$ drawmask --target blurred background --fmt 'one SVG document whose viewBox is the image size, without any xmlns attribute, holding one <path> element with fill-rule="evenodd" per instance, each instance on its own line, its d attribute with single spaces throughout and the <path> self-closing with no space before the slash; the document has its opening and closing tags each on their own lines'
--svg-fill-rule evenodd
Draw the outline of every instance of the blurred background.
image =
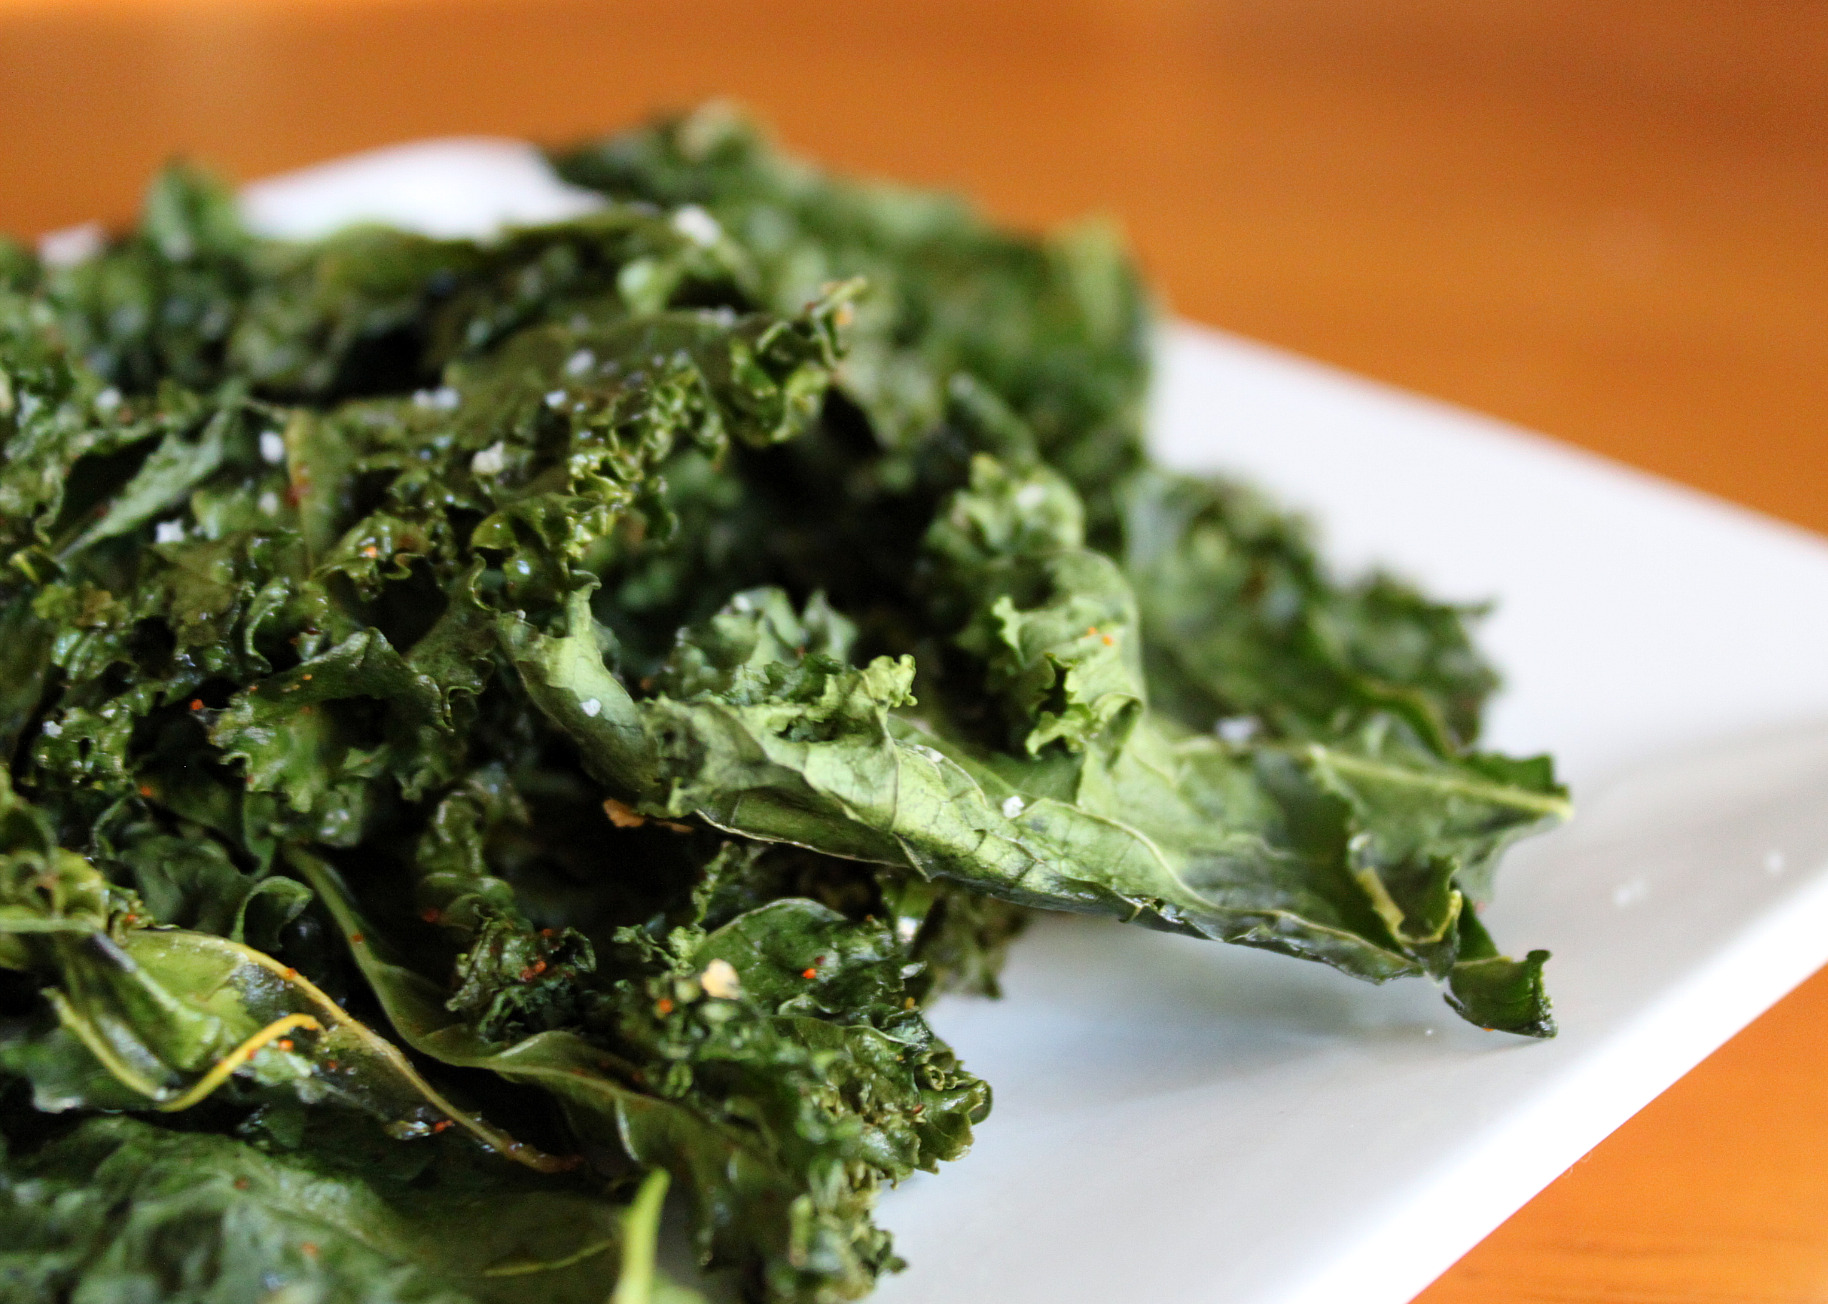
<svg viewBox="0 0 1828 1304">
<path fill-rule="evenodd" d="M 925 0 L 0 0 L 0 229 L 28 236 L 86 220 L 128 221 L 148 173 L 181 153 L 241 180 L 415 135 L 490 133 L 566 142 L 718 94 L 748 103 L 793 147 L 837 166 L 967 191 L 1003 220 L 1034 226 L 1097 210 L 1122 222 L 1173 311 L 1497 415 L 1822 532 L 1828 522 L 1828 3 L 1688 0 Z M 1828 979 L 1817 977 L 1651 1106 L 1438 1282 L 1427 1302 L 1828 1301 Z"/>
</svg>

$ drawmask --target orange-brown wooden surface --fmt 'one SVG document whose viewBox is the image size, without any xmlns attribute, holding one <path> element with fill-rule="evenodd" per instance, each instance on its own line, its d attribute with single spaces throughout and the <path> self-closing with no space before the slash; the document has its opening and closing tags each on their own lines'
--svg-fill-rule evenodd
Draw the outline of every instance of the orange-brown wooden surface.
<svg viewBox="0 0 1828 1304">
<path fill-rule="evenodd" d="M 838 165 L 971 191 L 1001 217 L 1032 225 L 1098 209 L 1122 219 L 1175 310 L 1523 423 L 1822 531 L 1828 524 L 1828 5 L 1711 0 L 1238 0 L 246 0 L 0 0 L 0 228 L 28 234 L 96 216 L 126 218 L 149 169 L 182 151 L 244 178 L 416 134 L 490 132 L 564 140 L 718 93 L 749 102 L 793 145 Z M 1828 976 L 1815 979 L 1627 1125 L 1430 1288 L 1427 1304 L 1828 1300 Z"/>
</svg>

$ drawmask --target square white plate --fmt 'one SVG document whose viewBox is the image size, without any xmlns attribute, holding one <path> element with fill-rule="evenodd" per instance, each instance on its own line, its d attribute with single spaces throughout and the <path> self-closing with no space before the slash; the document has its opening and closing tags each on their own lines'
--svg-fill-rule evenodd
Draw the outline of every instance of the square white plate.
<svg viewBox="0 0 1828 1304">
<path fill-rule="evenodd" d="M 1091 920 L 1050 919 L 1015 947 L 1002 1003 L 947 1000 L 934 1013 L 940 1030 L 996 1089 L 996 1108 L 970 1158 L 888 1194 L 881 1211 L 911 1269 L 880 1289 L 882 1304 L 1196 1304 L 1394 1304 L 1406 1300 L 1600 1139 L 1828 958 L 1828 546 L 1812 536 L 1488 420 L 1195 326 L 1167 329 L 1152 434 L 1161 457 L 1182 468 L 1231 471 L 1267 486 L 1320 521 L 1330 556 L 1345 569 L 1381 562 L 1445 597 L 1499 600 L 1482 640 L 1509 677 L 1488 740 L 1506 750 L 1556 752 L 1581 804 L 1573 824 L 1512 853 L 1487 923 L 1512 952 L 1545 945 L 1561 1037 L 1539 1044 L 1467 1027 L 1420 981 L 1373 989 L 1315 965 Z M 499 141 L 436 141 L 358 156 L 250 187 L 249 218 L 276 235 L 309 236 L 364 216 L 454 235 L 574 214 L 585 199 L 552 181 L 525 147 Z"/>
</svg>

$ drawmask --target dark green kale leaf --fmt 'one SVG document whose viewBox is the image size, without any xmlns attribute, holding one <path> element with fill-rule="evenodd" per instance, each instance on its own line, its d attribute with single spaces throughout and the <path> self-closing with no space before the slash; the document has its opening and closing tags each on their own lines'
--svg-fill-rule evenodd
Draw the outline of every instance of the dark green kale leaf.
<svg viewBox="0 0 1828 1304">
<path fill-rule="evenodd" d="M 0 967 L 43 978 L 49 1017 L 0 1035 L 0 1065 L 32 1081 L 36 1108 L 49 1112 L 88 1108 L 184 1111 L 207 1099 L 241 1071 L 257 1090 L 295 1096 L 306 1104 L 332 1101 L 373 1114 L 399 1136 L 425 1136 L 457 1124 L 490 1148 L 543 1171 L 563 1171 L 570 1163 L 532 1150 L 442 1097 L 394 1046 L 361 1024 L 295 970 L 250 947 L 210 933 L 157 927 L 135 896 L 112 885 L 85 859 L 56 845 L 41 814 L 17 796 L 0 774 Z"/>
<path fill-rule="evenodd" d="M 623 205 L 564 224 L 519 232 L 494 243 L 435 239 L 378 227 L 356 227 L 307 245 L 258 241 L 242 230 L 232 195 L 213 179 L 181 164 L 160 174 L 148 194 L 139 228 L 95 257 L 44 277 L 43 301 L 76 354 L 105 383 L 133 396 L 172 382 L 202 392 L 235 380 L 268 397 L 318 404 L 434 386 L 448 362 L 484 354 L 527 326 L 548 322 L 611 324 L 673 306 L 762 305 L 747 293 L 756 276 L 743 250 L 730 242 L 706 243 L 647 207 Z"/>
<path fill-rule="evenodd" d="M 835 178 L 771 148 L 757 126 L 726 105 L 713 104 L 687 115 L 553 156 L 561 177 L 619 200 L 636 200 L 710 216 L 713 226 L 748 251 L 758 272 L 761 299 L 777 311 L 793 311 L 828 281 L 862 276 L 872 289 L 862 302 L 843 382 L 846 394 L 868 415 L 877 438 L 891 450 L 923 438 L 946 417 L 951 377 L 963 373 L 990 387 L 1028 423 L 1044 454 L 1087 496 L 1100 529 L 1115 509 L 1109 492 L 1143 462 L 1140 423 L 1152 324 L 1151 306 L 1120 237 L 1109 225 L 1088 222 L 1035 240 L 995 227 L 952 196 Z"/>
<path fill-rule="evenodd" d="M 704 892 L 704 926 L 714 928 L 772 901 L 791 897 L 814 901 L 855 921 L 888 920 L 903 948 L 906 989 L 922 1004 L 937 992 L 961 991 L 994 997 L 1000 994 L 997 980 L 1009 946 L 1031 920 L 1031 912 L 1012 903 L 970 891 L 959 884 L 894 871 L 885 866 L 847 860 L 782 843 L 726 843 L 707 869 Z"/>
<path fill-rule="evenodd" d="M 1083 545 L 1083 516 L 1070 487 L 1042 466 L 1020 474 L 980 455 L 970 483 L 936 518 L 927 543 L 932 607 L 972 669 L 965 688 L 941 680 L 926 703 L 914 702 L 914 660 L 882 657 L 859 669 L 846 663 L 847 626 L 816 599 L 801 616 L 778 590 L 740 594 L 726 612 L 687 634 L 649 702 L 603 697 L 591 721 L 606 780 L 642 782 L 652 813 L 674 818 L 693 813 L 728 831 L 896 865 L 1025 904 L 1108 914 L 1320 960 L 1374 981 L 1423 972 L 1450 982 L 1456 1007 L 1477 1023 L 1540 1036 L 1554 1031 L 1538 979 L 1542 953 L 1516 964 L 1500 960 L 1481 931 L 1467 956 L 1485 982 L 1460 969 L 1461 926 L 1504 845 L 1564 813 L 1565 800 L 1545 766 L 1435 754 L 1400 717 L 1381 715 L 1331 743 L 1233 745 L 1166 727 L 1146 710 L 1135 603 L 1116 563 Z M 998 717 L 963 728 L 946 705 L 964 691 Z M 573 636 L 547 639 L 535 655 L 554 667 L 574 663 Z M 551 675 L 552 698 L 607 692 L 603 684 Z"/>
<path fill-rule="evenodd" d="M 128 1118 L 98 1116 L 29 1153 L 10 1154 L 0 1136 L 0 1278 L 8 1300 L 36 1304 L 76 1298 L 162 1299 L 180 1304 L 276 1298 L 371 1304 L 508 1304 L 536 1296 L 566 1304 L 601 1304 L 624 1267 L 612 1304 L 689 1304 L 702 1298 L 652 1274 L 655 1218 L 625 1222 L 619 1206 L 581 1189 L 518 1179 L 449 1151 L 403 1166 L 387 1138 L 350 1130 L 303 1134 L 294 1149 L 264 1148 L 224 1135 L 166 1129 Z M 631 1265 L 645 1281 L 630 1281 Z"/>
<path fill-rule="evenodd" d="M 868 1221 L 878 1186 L 962 1154 L 990 1104 L 987 1086 L 962 1071 L 952 1052 L 930 1032 L 905 984 L 905 959 L 886 924 L 856 924 L 812 901 L 785 899 L 746 913 L 710 934 L 688 923 L 657 937 L 641 929 L 623 929 L 617 941 L 634 955 L 632 981 L 601 993 L 579 1026 L 494 1043 L 448 1008 L 437 985 L 418 972 L 368 923 L 334 869 L 299 852 L 299 866 L 330 907 L 396 1031 L 416 1051 L 452 1066 L 491 1069 L 510 1081 L 550 1091 L 587 1147 L 671 1172 L 689 1194 L 698 1249 L 707 1267 L 735 1267 L 746 1281 L 776 1297 L 839 1301 L 866 1293 L 879 1272 L 897 1267 L 886 1236 Z"/>
<path fill-rule="evenodd" d="M 1149 681 L 1157 706 L 1194 729 L 1208 730 L 1220 721 L 1290 739 L 1324 739 L 1349 731 L 1378 711 L 1397 715 L 1439 752 L 1450 753 L 1476 742 L 1480 712 L 1498 679 L 1470 643 L 1464 621 L 1479 611 L 1432 603 L 1398 581 L 1379 574 L 1352 588 L 1337 586 L 1325 574 L 1300 524 L 1245 487 L 1148 470 L 1126 485 L 1123 560 L 1141 608 Z"/>
<path fill-rule="evenodd" d="M 223 360 L 235 322 L 234 306 L 252 290 L 254 242 L 242 226 L 232 192 L 220 182 L 183 164 L 161 172 L 148 191 L 139 228 L 105 255 L 50 274 L 61 332 L 89 369 L 130 394 L 146 393 L 168 380 L 192 389 L 210 388 L 224 378 Z"/>
</svg>

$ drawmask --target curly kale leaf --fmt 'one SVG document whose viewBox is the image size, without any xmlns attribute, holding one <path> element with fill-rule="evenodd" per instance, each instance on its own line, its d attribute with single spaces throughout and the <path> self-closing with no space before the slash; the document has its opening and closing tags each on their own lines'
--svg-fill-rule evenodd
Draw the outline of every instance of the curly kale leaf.
<svg viewBox="0 0 1828 1304">
<path fill-rule="evenodd" d="M 52 1113 L 78 1108 L 188 1110 L 239 1077 L 256 1092 L 290 1094 L 307 1105 L 328 1102 L 371 1113 L 400 1137 L 427 1136 L 456 1124 L 490 1148 L 546 1171 L 562 1171 L 568 1162 L 541 1154 L 444 1099 L 392 1045 L 352 1017 L 302 975 L 260 951 L 213 934 L 160 927 L 135 897 L 111 885 L 85 859 L 54 844 L 41 814 L 15 795 L 0 773 L 0 966 L 43 979 L 50 1015 L 0 1038 L 0 1065 L 33 1081 L 36 1108 Z"/>
<path fill-rule="evenodd" d="M 387 1140 L 354 1131 L 303 1134 L 296 1149 L 264 1149 L 229 1136 L 163 1129 L 131 1118 L 94 1118 L 33 1151 L 9 1155 L 0 1143 L 0 1269 L 10 1300 L 33 1304 L 76 1298 L 156 1298 L 184 1303 L 283 1296 L 356 1304 L 509 1304 L 533 1292 L 562 1304 L 600 1304 L 617 1278 L 617 1260 L 648 1278 L 638 1293 L 618 1284 L 616 1304 L 690 1304 L 700 1297 L 651 1274 L 653 1227 L 625 1223 L 618 1205 L 583 1190 L 521 1181 L 449 1154 L 403 1166 Z"/>
<path fill-rule="evenodd" d="M 1225 720 L 1232 729 L 1261 728 L 1277 737 L 1326 740 L 1381 712 L 1399 716 L 1432 747 L 1448 755 L 1476 741 L 1481 709 L 1498 680 L 1470 643 L 1464 621 L 1478 610 L 1436 604 L 1382 574 L 1354 587 L 1339 587 L 1324 573 L 1300 524 L 1243 487 L 1153 471 L 1136 475 L 1124 489 L 1124 564 L 1141 608 L 1148 679 L 1159 708 L 1200 731 Z"/>
<path fill-rule="evenodd" d="M 549 1030 L 514 1041 L 491 1042 L 449 1009 L 436 986 L 409 965 L 367 921 L 334 869 L 301 853 L 297 862 L 329 905 L 399 1036 L 421 1053 L 452 1066 L 490 1069 L 512 1082 L 543 1088 L 561 1101 L 573 1128 L 590 1146 L 671 1172 L 689 1194 L 698 1249 L 708 1267 L 730 1266 L 774 1297 L 837 1301 L 866 1294 L 878 1273 L 899 1267 L 884 1233 L 868 1221 L 878 1186 L 963 1153 L 989 1105 L 988 1090 L 934 1037 L 905 988 L 902 955 L 886 925 L 857 925 L 814 901 L 781 900 L 741 916 L 712 933 L 686 925 L 661 938 L 626 929 L 620 940 L 642 957 L 640 981 L 604 993 L 578 1030 Z"/>
<path fill-rule="evenodd" d="M 255 273 L 250 261 L 256 246 L 242 226 L 232 192 L 219 181 L 181 163 L 163 171 L 148 189 L 138 228 L 102 257 L 51 272 L 45 280 L 58 307 L 60 329 L 89 368 L 129 393 L 146 393 L 168 379 L 192 389 L 211 389 L 224 375 L 223 361 L 235 323 L 234 305 L 251 291 Z"/>
<path fill-rule="evenodd" d="M 150 393 L 166 382 L 205 392 L 233 380 L 268 398 L 321 404 L 434 386 L 447 363 L 488 353 L 527 326 L 559 321 L 610 324 L 677 304 L 760 306 L 746 290 L 755 277 L 742 248 L 728 242 L 706 243 L 648 207 L 622 205 L 557 226 L 530 229 L 491 243 L 434 239 L 378 227 L 357 227 L 315 243 L 258 241 L 242 228 L 232 195 L 214 179 L 180 164 L 154 179 L 137 229 L 90 259 L 42 277 L 43 303 L 88 369 L 127 395 Z"/>
<path fill-rule="evenodd" d="M 962 991 L 993 997 L 1000 994 L 998 978 L 1010 945 L 1031 919 L 1032 912 L 1013 903 L 974 892 L 960 884 L 923 878 L 920 874 L 829 856 L 784 843 L 726 843 L 708 866 L 702 889 L 704 927 L 715 929 L 744 913 L 784 898 L 801 898 L 818 903 L 854 921 L 884 920 L 892 927 L 905 959 L 903 969 L 906 992 L 922 1004 L 937 992 Z"/>
<path fill-rule="evenodd" d="M 913 659 L 884 657 L 857 668 L 842 659 L 847 635 L 818 604 L 801 617 L 778 591 L 742 594 L 725 613 L 687 635 L 651 701 L 622 699 L 595 724 L 609 781 L 649 775 L 643 795 L 655 815 L 697 814 L 727 831 L 900 866 L 1027 905 L 1105 913 L 1319 960 L 1373 981 L 1422 972 L 1449 982 L 1455 1004 L 1475 1022 L 1541 1036 L 1553 1031 L 1540 983 L 1541 952 L 1520 963 L 1499 959 L 1467 909 L 1502 847 L 1566 809 L 1546 765 L 1436 754 L 1397 716 L 1370 717 L 1358 733 L 1331 741 L 1230 746 L 1214 738 L 1184 737 L 1147 711 L 1134 600 L 1116 564 L 1083 546 L 1081 513 L 1069 487 L 1042 466 L 1020 474 L 980 456 L 970 483 L 936 519 L 927 541 L 933 606 L 965 663 L 917 705 Z M 985 744 L 981 727 L 963 728 L 946 706 L 963 695 L 998 703 L 1009 731 Z M 570 637 L 551 639 L 534 658 L 560 665 Z M 556 699 L 597 690 L 557 682 Z"/>
<path fill-rule="evenodd" d="M 860 304 L 844 390 L 869 415 L 879 439 L 893 449 L 921 437 L 944 420 L 952 375 L 969 373 L 1003 396 L 1032 428 L 1043 451 L 1087 496 L 1102 527 L 1111 513 L 1110 489 L 1142 462 L 1141 415 L 1152 307 L 1115 232 L 1093 222 L 1034 241 L 993 226 L 957 199 L 898 187 L 833 178 L 772 148 L 755 125 L 726 106 L 714 105 L 554 156 L 561 177 L 623 201 L 642 201 L 704 216 L 752 255 L 764 303 L 790 312 L 829 281 L 861 275 L 872 288 Z"/>
</svg>

